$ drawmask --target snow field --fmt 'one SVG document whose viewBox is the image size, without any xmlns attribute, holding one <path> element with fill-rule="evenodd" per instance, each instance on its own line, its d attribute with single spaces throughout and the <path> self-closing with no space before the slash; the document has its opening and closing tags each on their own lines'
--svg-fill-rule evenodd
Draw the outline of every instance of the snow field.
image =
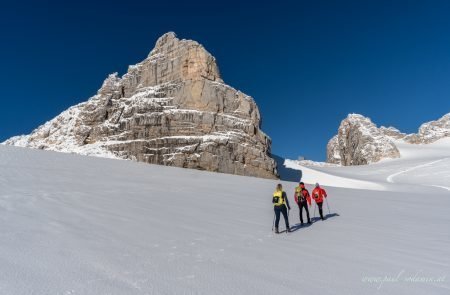
<svg viewBox="0 0 450 295">
<path fill-rule="evenodd" d="M 450 259 L 448 226 L 450 222 L 448 191 L 429 187 L 432 196 L 398 183 L 387 184 L 382 190 L 373 190 L 326 186 L 332 215 L 325 221 L 318 221 L 308 227 L 298 227 L 298 210 L 293 200 L 294 183 L 282 182 L 291 202 L 290 220 L 296 231 L 290 234 L 275 235 L 271 231 L 273 216 L 271 195 L 278 181 L 236 176 L 68 154 L 6 146 L 0 146 L 0 294 L 312 294 L 447 294 L 450 287 L 447 280 L 435 281 L 448 274 Z M 372 176 L 365 178 L 358 172 L 353 177 L 348 172 L 344 179 L 359 180 L 380 185 Z M 433 282 L 408 282 L 407 277 L 432 278 Z M 382 282 L 385 276 L 396 276 L 401 273 L 399 282 Z M 385 179 L 395 169 L 380 169 Z M 285 225 L 281 219 L 280 229 Z M 400 181 L 400 175 L 393 179 Z"/>
</svg>

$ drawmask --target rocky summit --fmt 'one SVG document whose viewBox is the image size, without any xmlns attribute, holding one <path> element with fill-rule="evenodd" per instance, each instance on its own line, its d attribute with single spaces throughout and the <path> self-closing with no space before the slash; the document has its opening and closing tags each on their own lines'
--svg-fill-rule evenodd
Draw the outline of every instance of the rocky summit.
<svg viewBox="0 0 450 295">
<path fill-rule="evenodd" d="M 435 121 L 432 121 L 422 124 L 417 133 L 411 134 L 406 134 L 393 127 L 386 127 L 382 126 L 379 128 L 368 118 L 358 114 L 351 114 L 341 122 L 337 135 L 330 139 L 327 146 L 327 162 L 346 166 L 353 165 L 362 165 L 377 162 L 383 159 L 401 157 L 395 142 L 400 141 L 411 144 L 427 144 L 432 143 L 444 137 L 450 137 L 450 113 Z"/>
<path fill-rule="evenodd" d="M 370 119 L 358 114 L 350 114 L 347 118 L 342 121 L 339 127 L 338 132 L 329 142 L 327 146 L 327 162 L 346 166 L 355 165 L 361 165 L 373 163 L 385 158 L 396 158 L 400 157 L 400 153 L 395 145 L 392 141 L 389 136 L 385 135 Z"/>
<path fill-rule="evenodd" d="M 418 133 L 414 134 L 405 135 L 404 140 L 407 142 L 415 144 L 425 144 L 432 143 L 442 138 L 446 137 L 450 137 L 450 112 L 439 119 L 434 121 L 427 122 L 421 125 L 418 131 Z"/>
<path fill-rule="evenodd" d="M 201 45 L 195 41 L 178 39 L 174 33 L 170 32 L 159 38 L 155 46 L 146 59 L 136 65 L 130 66 L 126 74 L 121 77 L 116 73 L 109 75 L 98 92 L 86 102 L 75 105 L 27 135 L 17 136 L 7 140 L 5 144 L 57 151 L 135 160 L 148 163 L 267 178 L 277 178 L 276 162 L 271 158 L 271 140 L 261 129 L 261 115 L 253 98 L 225 84 L 222 79 L 215 58 Z"/>
</svg>

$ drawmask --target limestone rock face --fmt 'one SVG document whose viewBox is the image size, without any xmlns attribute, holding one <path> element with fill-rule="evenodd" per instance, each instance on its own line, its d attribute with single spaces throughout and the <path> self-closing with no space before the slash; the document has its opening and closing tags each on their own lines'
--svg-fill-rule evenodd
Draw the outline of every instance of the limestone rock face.
<svg viewBox="0 0 450 295">
<path fill-rule="evenodd" d="M 440 119 L 422 124 L 417 134 L 406 134 L 393 127 L 383 127 L 378 128 L 367 118 L 361 115 L 352 114 L 342 121 L 337 134 L 328 142 L 327 149 L 327 162 L 330 163 L 344 165 L 357 165 L 373 163 L 386 158 L 396 158 L 400 156 L 399 152 L 395 144 L 396 141 L 401 141 L 412 144 L 427 144 L 432 143 L 444 137 L 450 137 L 450 113 L 445 115 Z"/>
<path fill-rule="evenodd" d="M 158 39 L 155 47 L 146 59 L 136 65 L 130 66 L 127 73 L 120 78 L 117 73 L 109 75 L 97 93 L 87 101 L 70 108 L 35 130 L 29 135 L 14 137 L 4 142 L 7 144 L 58 151 L 136 160 L 149 163 L 268 178 L 277 178 L 276 162 L 270 157 L 271 139 L 260 129 L 261 117 L 257 105 L 251 97 L 225 84 L 221 78 L 215 58 L 195 41 L 178 39 L 174 33 L 167 33 Z"/>
<path fill-rule="evenodd" d="M 435 121 L 428 122 L 421 125 L 417 134 L 412 134 L 405 136 L 404 141 L 415 144 L 426 144 L 434 142 L 442 138 L 446 137 L 450 137 L 450 112 L 439 119 Z"/>
<path fill-rule="evenodd" d="M 339 136 L 335 134 L 329 141 L 327 145 L 327 163 L 337 164 L 341 164 L 341 152 L 339 146 Z"/>
<path fill-rule="evenodd" d="M 337 135 L 330 140 L 327 146 L 327 162 L 346 166 L 355 165 L 361 165 L 373 163 L 385 158 L 396 158 L 400 157 L 400 153 L 391 138 L 381 132 L 369 118 L 356 114 L 351 114 L 341 122 Z"/>
</svg>

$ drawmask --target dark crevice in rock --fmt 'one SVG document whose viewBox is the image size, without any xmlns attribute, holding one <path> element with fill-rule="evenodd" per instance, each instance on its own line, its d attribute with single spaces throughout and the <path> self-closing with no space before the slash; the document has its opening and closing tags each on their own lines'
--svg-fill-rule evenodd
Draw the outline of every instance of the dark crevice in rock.
<svg viewBox="0 0 450 295">
<path fill-rule="evenodd" d="M 124 111 L 125 107 L 122 107 L 120 111 L 120 113 L 115 123 L 117 123 L 115 124 L 119 123 L 120 120 Z"/>
</svg>

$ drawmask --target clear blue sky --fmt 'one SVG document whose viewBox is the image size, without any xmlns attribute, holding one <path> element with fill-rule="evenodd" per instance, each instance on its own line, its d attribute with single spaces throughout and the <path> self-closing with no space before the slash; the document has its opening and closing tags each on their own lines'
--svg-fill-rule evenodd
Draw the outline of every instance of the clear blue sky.
<svg viewBox="0 0 450 295">
<path fill-rule="evenodd" d="M 274 154 L 292 158 L 302 155 L 314 160 L 325 160 L 326 142 L 334 135 L 341 120 L 349 113 L 360 113 L 370 117 L 379 125 L 393 125 L 405 132 L 415 132 L 422 122 L 436 119 L 450 111 L 450 1 L 312 1 L 274 1 L 270 2 L 238 1 L 170 1 L 67 1 L 8 1 L 2 1 L 0 5 L 0 78 L 2 109 L 0 120 L 0 142 L 14 135 L 28 133 L 70 106 L 86 100 L 95 93 L 108 74 L 117 71 L 122 75 L 130 64 L 135 64 L 145 58 L 159 36 L 172 30 L 180 37 L 199 41 L 217 58 L 222 75 L 226 83 L 254 97 L 263 115 L 263 130 L 272 137 Z"/>
</svg>

